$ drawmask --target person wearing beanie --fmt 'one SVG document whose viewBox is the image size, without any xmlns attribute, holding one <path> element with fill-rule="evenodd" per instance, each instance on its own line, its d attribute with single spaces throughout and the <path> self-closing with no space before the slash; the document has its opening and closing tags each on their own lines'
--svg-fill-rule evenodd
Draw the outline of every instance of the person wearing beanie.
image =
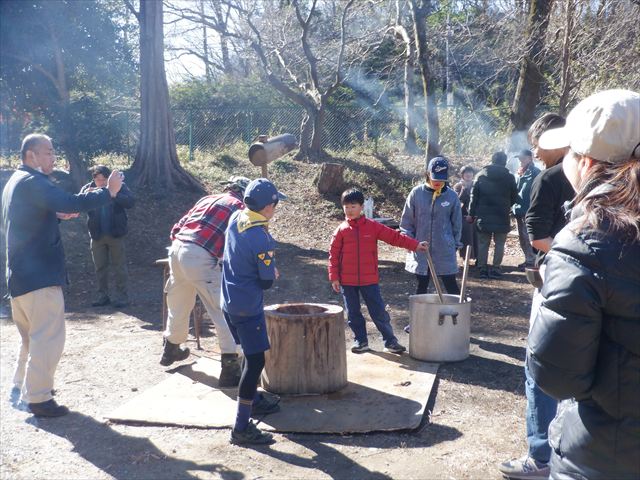
<svg viewBox="0 0 640 480">
<path fill-rule="evenodd" d="M 506 167 L 507 155 L 500 150 L 492 155 L 491 164 L 483 168 L 476 177 L 471 190 L 471 197 L 469 211 L 466 221 L 470 223 L 475 223 L 478 234 L 478 243 L 477 264 L 480 278 L 498 278 L 502 277 L 501 266 L 507 234 L 510 230 L 510 219 L 509 215 L 512 205 L 519 199 L 515 180 Z M 494 243 L 494 251 L 492 269 L 488 269 L 488 255 L 491 238 Z"/>
<path fill-rule="evenodd" d="M 455 192 L 447 186 L 449 163 L 446 157 L 433 157 L 425 166 L 425 182 L 413 188 L 406 199 L 400 222 L 400 229 L 404 234 L 421 242 L 426 241 L 432 257 L 435 273 L 444 285 L 447 293 L 457 295 L 461 292 L 455 278 L 458 271 L 456 252 L 461 247 L 462 217 L 460 200 Z M 416 294 L 426 294 L 429 285 L 430 275 L 426 254 L 422 252 L 409 252 L 406 257 L 405 270 L 415 275 L 417 279 Z"/>
<path fill-rule="evenodd" d="M 220 309 L 219 302 L 221 279 L 220 265 L 225 247 L 225 234 L 230 218 L 235 211 L 244 209 L 243 194 L 250 181 L 247 177 L 233 176 L 227 181 L 222 183 L 225 191 L 221 194 L 208 195 L 202 198 L 173 226 L 170 235 L 172 243 L 168 253 L 170 272 L 169 279 L 165 288 L 168 314 L 167 322 L 164 334 L 164 346 L 160 364 L 166 366 L 187 359 L 190 354 L 189 348 L 179 346 L 187 340 L 190 314 L 195 305 L 196 295 L 200 298 L 215 326 L 221 352 L 222 368 L 218 383 L 219 388 L 235 387 L 240 379 L 240 366 L 236 344 Z"/>
<path fill-rule="evenodd" d="M 265 395 L 256 390 L 265 364 L 265 351 L 270 348 L 264 312 L 263 291 L 270 288 L 279 275 L 276 267 L 275 252 L 275 241 L 268 232 L 268 222 L 274 215 L 279 201 L 286 198 L 270 181 L 259 177 L 248 184 L 244 193 L 245 210 L 238 210 L 231 216 L 225 237 L 225 247 L 222 264 L 222 285 L 220 297 L 220 304 L 236 344 L 241 345 L 244 355 L 242 373 L 238 387 L 236 420 L 230 436 L 230 444 L 267 444 L 273 442 L 273 435 L 262 432 L 249 418 L 279 412 L 279 398 Z"/>
<path fill-rule="evenodd" d="M 584 99 L 569 113 L 565 127 L 548 130 L 540 136 L 539 145 L 545 149 L 568 149 L 561 167 L 576 193 L 569 210 L 570 221 L 554 238 L 553 244 L 545 258 L 541 305 L 537 311 L 528 339 L 526 364 L 537 386 L 559 401 L 557 414 L 549 428 L 549 442 L 551 449 L 550 478 L 627 479 L 640 478 L 640 243 L 640 93 L 618 89 L 599 92 Z"/>
</svg>

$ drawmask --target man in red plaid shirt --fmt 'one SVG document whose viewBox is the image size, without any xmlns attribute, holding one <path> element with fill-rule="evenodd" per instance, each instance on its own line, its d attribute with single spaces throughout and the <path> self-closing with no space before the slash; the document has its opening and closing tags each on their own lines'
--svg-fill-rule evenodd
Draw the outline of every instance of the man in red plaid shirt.
<svg viewBox="0 0 640 480">
<path fill-rule="evenodd" d="M 164 366 L 186 359 L 190 353 L 189 348 L 179 346 L 187 340 L 190 314 L 198 294 L 215 326 L 222 356 L 222 369 L 219 380 L 219 387 L 223 388 L 237 386 L 241 373 L 236 350 L 237 346 L 220 309 L 221 270 L 219 264 L 223 255 L 226 229 L 231 216 L 237 209 L 244 209 L 243 199 L 244 191 L 250 180 L 245 177 L 233 176 L 227 181 L 224 193 L 216 195 L 209 195 L 202 198 L 173 226 L 170 236 L 172 243 L 168 253 L 170 270 L 170 276 L 165 288 L 167 296 L 168 314 L 167 326 L 164 335 L 164 349 L 160 364 Z"/>
</svg>

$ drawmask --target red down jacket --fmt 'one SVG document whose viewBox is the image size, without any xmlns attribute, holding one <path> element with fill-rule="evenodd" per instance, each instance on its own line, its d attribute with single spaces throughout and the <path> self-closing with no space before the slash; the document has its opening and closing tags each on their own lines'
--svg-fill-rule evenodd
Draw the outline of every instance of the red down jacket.
<svg viewBox="0 0 640 480">
<path fill-rule="evenodd" d="M 365 286 L 379 283 L 377 240 L 381 240 L 391 245 L 415 251 L 418 246 L 418 241 L 407 236 L 380 223 L 362 216 L 355 220 L 346 220 L 340 224 L 334 233 L 332 238 L 329 256 L 329 281 L 339 280 L 341 285 L 354 286 Z"/>
</svg>

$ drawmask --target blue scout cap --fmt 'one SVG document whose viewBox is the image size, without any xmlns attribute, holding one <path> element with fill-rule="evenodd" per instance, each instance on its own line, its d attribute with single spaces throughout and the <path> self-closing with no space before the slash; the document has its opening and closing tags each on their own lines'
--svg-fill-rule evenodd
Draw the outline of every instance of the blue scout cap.
<svg viewBox="0 0 640 480">
<path fill-rule="evenodd" d="M 446 181 L 448 178 L 448 161 L 443 157 L 439 156 L 431 159 L 428 163 L 427 172 L 432 180 L 442 181 Z"/>
<path fill-rule="evenodd" d="M 250 182 L 245 191 L 244 196 L 244 203 L 250 210 L 259 211 L 268 205 L 287 198 L 285 195 L 278 191 L 274 184 L 264 178 L 259 178 Z"/>
</svg>

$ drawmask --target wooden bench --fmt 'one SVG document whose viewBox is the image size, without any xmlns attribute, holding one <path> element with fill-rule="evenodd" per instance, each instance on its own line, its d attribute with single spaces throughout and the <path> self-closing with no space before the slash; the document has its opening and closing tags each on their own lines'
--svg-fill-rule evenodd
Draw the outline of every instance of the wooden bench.
<svg viewBox="0 0 640 480">
<path fill-rule="evenodd" d="M 154 265 L 163 267 L 162 302 L 162 327 L 163 333 L 166 328 L 168 317 L 168 308 L 165 287 L 170 275 L 170 270 L 168 258 L 163 258 L 155 261 Z M 204 308 L 198 297 L 196 297 L 196 303 L 191 313 L 191 317 L 193 320 L 193 326 L 197 347 L 198 350 L 202 350 L 200 339 L 200 334 L 204 309 Z"/>
</svg>

